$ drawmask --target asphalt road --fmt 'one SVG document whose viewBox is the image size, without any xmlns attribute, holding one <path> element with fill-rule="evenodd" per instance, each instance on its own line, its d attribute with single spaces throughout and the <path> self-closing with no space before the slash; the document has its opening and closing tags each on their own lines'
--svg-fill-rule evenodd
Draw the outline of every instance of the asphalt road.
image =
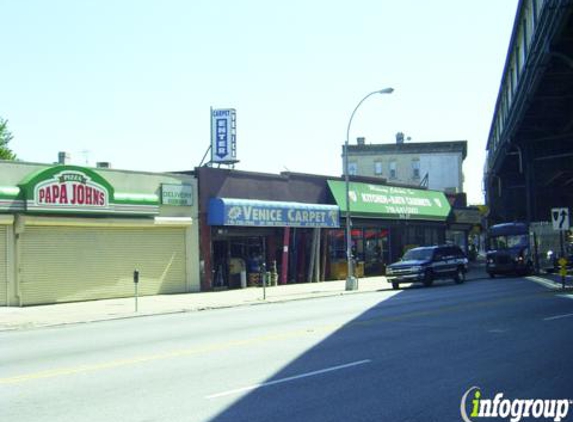
<svg viewBox="0 0 573 422">
<path fill-rule="evenodd" d="M 511 399 L 573 399 L 573 296 L 552 291 L 532 281 L 516 278 L 499 278 L 456 285 L 448 283 L 429 288 L 414 288 L 397 292 L 380 292 L 229 309 L 113 321 L 34 330 L 0 333 L 0 413 L 3 421 L 171 421 L 461 421 L 461 397 L 473 386 L 479 387 L 483 398 L 493 398 L 497 392 Z M 563 420 L 573 420 L 573 404 L 569 417 Z M 508 419 L 474 418 L 483 421 Z"/>
</svg>

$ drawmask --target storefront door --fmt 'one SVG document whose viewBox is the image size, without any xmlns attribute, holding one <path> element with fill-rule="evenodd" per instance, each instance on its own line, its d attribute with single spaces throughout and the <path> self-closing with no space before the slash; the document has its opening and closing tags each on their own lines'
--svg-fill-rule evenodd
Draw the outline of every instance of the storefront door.
<svg viewBox="0 0 573 422">
<path fill-rule="evenodd" d="M 389 263 L 389 230 L 381 228 L 366 228 L 364 231 L 364 268 L 365 276 L 383 275 L 385 272 L 385 268 Z"/>
</svg>

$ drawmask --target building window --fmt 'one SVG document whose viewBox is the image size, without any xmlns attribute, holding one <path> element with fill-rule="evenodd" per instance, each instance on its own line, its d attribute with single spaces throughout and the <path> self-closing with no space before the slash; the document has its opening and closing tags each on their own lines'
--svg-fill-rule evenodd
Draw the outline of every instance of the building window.
<svg viewBox="0 0 573 422">
<path fill-rule="evenodd" d="M 418 159 L 414 159 L 412 160 L 412 164 L 413 178 L 415 179 L 419 179 L 420 177 L 420 160 Z"/>
<path fill-rule="evenodd" d="M 395 179 L 397 177 L 396 172 L 396 160 L 395 162 L 394 160 L 390 162 L 389 167 L 389 176 L 391 179 Z"/>
<path fill-rule="evenodd" d="M 349 163 L 348 164 L 348 174 L 351 175 L 357 175 L 357 163 L 353 162 Z"/>
<path fill-rule="evenodd" d="M 382 175 L 382 162 L 377 161 L 377 162 L 374 163 L 374 171 L 375 175 Z"/>
</svg>

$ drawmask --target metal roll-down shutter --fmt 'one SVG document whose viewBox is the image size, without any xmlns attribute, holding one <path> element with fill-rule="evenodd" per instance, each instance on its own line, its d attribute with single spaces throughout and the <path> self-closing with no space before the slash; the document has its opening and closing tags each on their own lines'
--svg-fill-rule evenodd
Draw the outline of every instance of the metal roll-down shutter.
<svg viewBox="0 0 573 422">
<path fill-rule="evenodd" d="M 78 301 L 95 299 L 128 297 L 134 295 L 133 272 L 136 268 L 140 273 L 139 294 L 144 295 L 185 292 L 186 284 L 185 227 L 77 227 L 36 225 L 26 227 L 20 238 L 20 271 L 19 278 L 23 305 Z"/>
</svg>

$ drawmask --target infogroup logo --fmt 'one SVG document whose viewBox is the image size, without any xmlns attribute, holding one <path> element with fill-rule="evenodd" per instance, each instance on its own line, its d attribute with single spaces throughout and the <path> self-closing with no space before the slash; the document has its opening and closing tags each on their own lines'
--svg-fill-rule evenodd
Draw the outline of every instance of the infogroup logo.
<svg viewBox="0 0 573 422">
<path fill-rule="evenodd" d="M 512 422 L 519 422 L 524 418 L 545 419 L 557 422 L 561 421 L 567 417 L 571 405 L 573 405 L 573 401 L 568 399 L 554 399 L 550 400 L 542 399 L 508 399 L 504 398 L 504 393 L 496 393 L 493 399 L 488 399 L 482 398 L 482 393 L 480 387 L 474 386 L 465 392 L 461 399 L 460 410 L 462 418 L 465 422 L 475 422 L 479 418 L 499 418 L 508 419 Z M 468 405 L 468 397 L 471 401 L 469 408 L 471 409 L 470 415 L 467 414 Z M 473 391 L 473 397 L 470 396 Z"/>
</svg>

